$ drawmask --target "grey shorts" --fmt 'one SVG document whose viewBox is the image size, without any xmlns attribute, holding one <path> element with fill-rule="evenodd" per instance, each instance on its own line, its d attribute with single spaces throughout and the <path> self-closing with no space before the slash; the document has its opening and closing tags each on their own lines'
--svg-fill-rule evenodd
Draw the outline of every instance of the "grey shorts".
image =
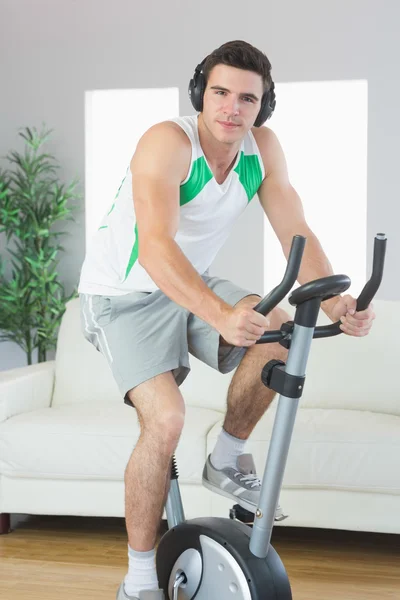
<svg viewBox="0 0 400 600">
<path fill-rule="evenodd" d="M 216 329 L 167 297 L 161 290 L 151 292 L 135 292 L 120 296 L 109 296 L 80 294 L 81 324 L 84 335 L 106 358 L 125 402 L 130 405 L 127 392 L 142 383 L 162 373 L 171 371 L 178 386 L 182 383 L 190 372 L 189 353 L 220 372 L 228 373 L 238 366 L 247 349 L 228 345 L 220 345 L 220 334 Z M 203 279 L 210 289 L 232 307 L 243 298 L 254 293 L 239 287 L 228 280 L 202 275 Z"/>
</svg>

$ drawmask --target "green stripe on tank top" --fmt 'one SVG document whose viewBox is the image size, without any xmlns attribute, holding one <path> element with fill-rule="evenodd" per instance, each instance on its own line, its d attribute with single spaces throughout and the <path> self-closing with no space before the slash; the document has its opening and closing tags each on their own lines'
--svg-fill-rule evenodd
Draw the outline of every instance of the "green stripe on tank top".
<svg viewBox="0 0 400 600">
<path fill-rule="evenodd" d="M 194 199 L 201 191 L 205 186 L 213 177 L 212 173 L 205 161 L 204 157 L 199 157 L 193 164 L 190 176 L 187 182 L 180 187 L 180 207 Z M 124 281 L 126 280 L 138 257 L 138 236 L 137 223 L 135 226 L 135 241 L 132 249 L 131 254 L 126 271 Z"/>
<path fill-rule="evenodd" d="M 126 280 L 131 270 L 138 258 L 138 251 L 139 247 L 138 232 L 137 224 L 136 222 L 134 230 L 135 236 L 135 241 L 133 246 L 128 264 L 123 282 Z"/>
<path fill-rule="evenodd" d="M 180 207 L 194 199 L 202 190 L 205 186 L 213 177 L 213 175 L 206 162 L 203 156 L 202 156 L 193 162 L 192 170 L 188 181 L 180 187 Z"/>
<path fill-rule="evenodd" d="M 259 159 L 257 155 L 245 155 L 242 150 L 240 159 L 238 164 L 234 171 L 238 173 L 240 183 L 242 184 L 246 192 L 248 199 L 248 203 L 252 199 L 257 192 L 262 182 L 262 171 L 259 163 Z"/>
<path fill-rule="evenodd" d="M 128 166 L 126 173 L 124 177 L 121 182 L 121 183 L 118 189 L 112 205 L 111 208 L 107 214 L 107 216 L 109 216 L 115 207 L 116 200 L 117 200 L 121 190 L 123 183 L 124 183 L 128 173 L 130 166 Z"/>
</svg>

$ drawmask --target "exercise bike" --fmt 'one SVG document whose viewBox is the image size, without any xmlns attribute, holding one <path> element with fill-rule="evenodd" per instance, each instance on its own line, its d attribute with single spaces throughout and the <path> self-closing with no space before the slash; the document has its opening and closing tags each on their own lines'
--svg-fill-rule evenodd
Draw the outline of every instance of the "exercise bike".
<svg viewBox="0 0 400 600">
<path fill-rule="evenodd" d="M 281 559 L 270 543 L 275 516 L 299 401 L 304 387 L 306 366 L 312 340 L 341 334 L 340 322 L 325 326 L 316 326 L 321 302 L 344 292 L 350 287 L 350 279 L 344 275 L 335 275 L 306 283 L 293 291 L 288 300 L 296 309 L 294 320 L 282 325 L 281 330 L 266 332 L 257 343 L 278 342 L 289 349 L 287 363 L 274 359 L 264 366 L 261 377 L 265 385 L 279 394 L 279 402 L 274 423 L 257 510 L 249 521 L 247 512 L 236 505 L 230 512 L 230 518 L 197 518 L 186 521 L 179 488 L 176 462 L 174 456 L 171 471 L 171 485 L 165 509 L 169 528 L 159 543 L 156 560 L 159 583 L 168 600 L 229 600 L 292 600 L 292 594 L 289 580 Z M 296 281 L 306 241 L 303 236 L 294 236 L 284 278 L 254 309 L 266 316 L 289 293 Z M 383 233 L 375 237 L 372 275 L 357 300 L 357 312 L 366 309 L 380 286 L 382 279 L 387 239 Z M 253 526 L 248 526 L 251 519 Z"/>
</svg>

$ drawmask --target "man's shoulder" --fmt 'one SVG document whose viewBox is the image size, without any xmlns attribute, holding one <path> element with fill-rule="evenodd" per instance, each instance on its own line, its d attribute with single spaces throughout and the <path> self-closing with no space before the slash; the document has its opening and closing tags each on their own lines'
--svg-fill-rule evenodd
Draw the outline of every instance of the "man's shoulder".
<svg viewBox="0 0 400 600">
<path fill-rule="evenodd" d="M 266 175 L 270 171 L 271 167 L 276 164 L 276 160 L 282 155 L 282 150 L 277 136 L 273 130 L 265 126 L 251 129 L 258 147 L 264 166 Z"/>
<path fill-rule="evenodd" d="M 185 144 L 189 141 L 187 136 L 184 130 L 176 121 L 170 120 L 166 120 L 155 124 L 146 130 L 144 136 L 159 137 L 163 139 L 180 140 Z"/>
<path fill-rule="evenodd" d="M 191 143 L 188 137 L 184 131 L 176 122 L 167 120 L 155 124 L 145 131 L 138 143 L 130 163 L 130 169 L 133 175 L 140 173 L 161 173 L 165 172 L 174 173 L 182 180 L 189 167 L 191 155 Z"/>
<path fill-rule="evenodd" d="M 277 137 L 273 130 L 265 126 L 260 127 L 252 127 L 251 131 L 261 152 L 266 149 L 270 148 L 276 143 Z"/>
<path fill-rule="evenodd" d="M 139 140 L 135 153 L 141 152 L 172 153 L 182 150 L 185 153 L 190 152 L 191 147 L 191 143 L 187 135 L 181 126 L 174 121 L 166 120 L 157 123 L 148 128 L 143 134 Z"/>
</svg>

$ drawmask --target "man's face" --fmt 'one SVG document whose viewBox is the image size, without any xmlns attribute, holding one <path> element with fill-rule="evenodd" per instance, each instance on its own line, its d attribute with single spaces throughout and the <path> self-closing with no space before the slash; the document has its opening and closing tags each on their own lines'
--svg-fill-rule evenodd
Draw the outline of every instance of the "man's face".
<svg viewBox="0 0 400 600">
<path fill-rule="evenodd" d="M 234 143 L 242 139 L 250 128 L 252 127 L 260 109 L 263 90 L 262 78 L 258 73 L 220 64 L 214 67 L 210 73 L 204 95 L 202 115 L 204 122 L 215 138 L 224 143 Z"/>
</svg>

